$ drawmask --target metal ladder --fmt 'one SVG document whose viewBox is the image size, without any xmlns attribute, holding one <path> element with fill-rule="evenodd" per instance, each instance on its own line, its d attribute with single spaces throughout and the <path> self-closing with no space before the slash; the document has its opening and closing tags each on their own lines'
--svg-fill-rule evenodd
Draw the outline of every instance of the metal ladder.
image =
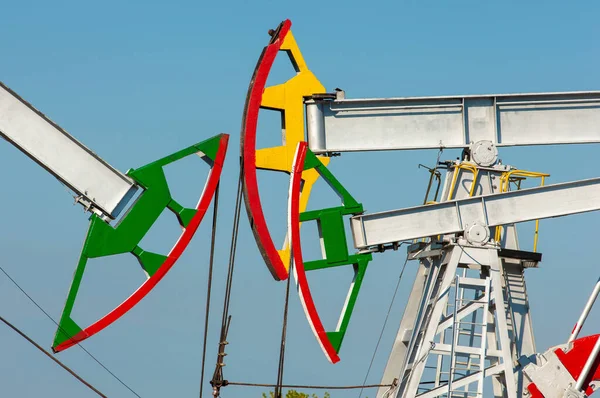
<svg viewBox="0 0 600 398">
<path fill-rule="evenodd" d="M 495 247 L 467 246 L 462 242 L 445 248 L 441 258 L 431 260 L 428 278 L 422 291 L 413 330 L 407 345 L 407 352 L 397 388 L 390 395 L 400 398 L 418 398 L 457 397 L 482 398 L 488 379 L 493 380 L 494 396 L 517 398 L 510 339 L 507 324 L 508 315 L 505 311 L 505 298 L 502 283 L 502 264 Z M 506 381 L 500 385 L 500 380 Z"/>
<path fill-rule="evenodd" d="M 453 307 L 452 324 L 451 362 L 449 371 L 441 373 L 448 373 L 448 397 L 455 397 L 474 398 L 483 396 L 484 375 L 487 350 L 487 341 L 486 334 L 488 325 L 487 316 L 489 309 L 490 299 L 491 281 L 489 277 L 482 279 L 470 278 L 466 277 L 466 269 L 464 269 L 462 277 L 457 275 L 455 279 L 454 303 Z M 459 362 L 457 352 L 467 347 L 459 345 L 461 335 L 469 337 L 471 341 L 468 347 L 473 348 L 473 338 L 479 338 L 480 342 L 477 353 L 467 353 L 467 361 Z M 468 385 L 455 388 L 453 382 L 459 370 L 465 373 L 458 375 L 464 377 L 479 371 L 476 390 L 470 390 Z M 467 315 L 459 316 L 460 312 L 472 306 L 479 307 Z M 473 291 L 473 299 L 464 298 L 466 289 Z M 481 308 L 481 322 L 477 322 L 477 312 Z M 479 363 L 473 366 L 473 357 L 479 357 Z M 471 315 L 471 321 L 464 321 L 469 315 Z M 462 325 L 467 325 L 467 329 L 463 329 Z M 481 328 L 481 332 L 477 333 L 477 328 Z M 479 292 L 483 293 L 477 296 Z"/>
</svg>

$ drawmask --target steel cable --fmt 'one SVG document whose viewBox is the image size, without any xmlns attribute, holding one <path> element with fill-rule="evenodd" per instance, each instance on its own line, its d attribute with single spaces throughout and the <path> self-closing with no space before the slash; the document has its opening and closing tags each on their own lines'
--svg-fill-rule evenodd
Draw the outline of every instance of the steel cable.
<svg viewBox="0 0 600 398">
<path fill-rule="evenodd" d="M 291 247 L 291 241 L 290 243 L 290 259 L 288 269 L 288 278 L 286 286 L 285 300 L 284 309 L 282 329 L 282 334 L 280 346 L 280 353 L 277 380 L 274 395 L 275 398 L 281 398 L 283 380 L 284 364 L 285 354 L 285 350 L 287 331 L 287 325 L 289 302 L 289 297 L 290 289 L 293 267 L 293 250 Z"/>
<path fill-rule="evenodd" d="M 61 331 L 71 338 L 71 337 L 49 314 L 7 273 L 4 268 L 0 266 L 0 270 L 40 311 L 45 314 L 47 318 L 53 322 Z M 139 398 L 142 397 L 130 387 L 117 376 L 85 348 L 79 343 L 76 344 L 91 358 L 97 363 L 115 379 L 132 393 Z"/>
<path fill-rule="evenodd" d="M 96 393 L 99 397 L 107 398 L 107 396 L 105 395 L 84 379 L 80 376 L 74 371 L 59 360 L 53 356 L 42 347 L 26 334 L 4 318 L 5 317 L 0 316 L 0 320 L 26 340 L 49 358 L 60 366 L 64 369 L 83 384 Z"/>
<path fill-rule="evenodd" d="M 234 269 L 235 269 L 235 261 L 239 228 L 239 224 L 241 211 L 243 168 L 240 163 L 240 171 L 238 181 L 231 240 L 229 255 L 228 272 L 226 282 L 225 293 L 223 307 L 221 327 L 219 347 L 217 357 L 216 366 L 210 383 L 213 387 L 213 396 L 218 397 L 219 395 L 220 387 L 228 385 L 228 383 L 223 377 L 222 367 L 224 367 L 225 347 L 228 343 L 226 340 L 231 321 L 231 317 L 229 314 L 229 310 Z"/>
<path fill-rule="evenodd" d="M 207 341 L 209 322 L 210 308 L 212 284 L 214 260 L 214 256 L 216 237 L 217 224 L 219 189 L 220 183 L 217 183 L 214 200 L 213 209 L 212 229 L 210 250 L 207 289 L 207 293 L 205 315 L 204 335 L 203 342 L 202 360 L 201 371 L 200 390 L 199 397 L 202 398 L 203 394 L 203 390 L 206 358 Z"/>
</svg>

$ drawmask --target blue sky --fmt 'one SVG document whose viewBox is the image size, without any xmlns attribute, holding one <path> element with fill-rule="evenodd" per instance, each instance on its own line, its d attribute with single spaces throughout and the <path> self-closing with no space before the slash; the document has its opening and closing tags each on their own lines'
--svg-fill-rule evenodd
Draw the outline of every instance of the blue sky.
<svg viewBox="0 0 600 398">
<path fill-rule="evenodd" d="M 223 132 L 232 134 L 222 182 L 214 297 L 207 364 L 209 378 L 213 369 L 236 186 L 240 122 L 248 83 L 258 57 L 268 38 L 266 32 L 287 17 L 308 64 L 328 90 L 341 86 L 350 98 L 369 97 L 589 90 L 600 90 L 598 2 L 454 2 L 412 1 L 278 2 L 106 1 L 101 3 L 24 1 L 3 3 L 0 79 L 122 172 Z M 208 217 L 177 266 L 137 308 L 83 345 L 144 398 L 198 395 L 210 228 Z M 3 212 L 0 245 L 3 255 L 2 267 L 55 318 L 59 317 L 86 231 L 87 217 L 58 182 L 6 142 L 0 148 L 2 162 Z M 598 275 L 596 254 L 598 214 L 588 214 L 542 221 L 539 248 L 545 256 L 540 269 L 528 271 L 528 283 L 538 352 L 565 341 Z M 336 385 L 362 383 L 404 259 L 404 252 L 376 255 L 367 275 L 337 366 L 327 363 L 310 331 L 297 297 L 292 296 L 285 382 Z M 231 310 L 233 317 L 224 376 L 232 381 L 275 382 L 285 284 L 273 282 L 265 267 L 243 214 Z M 417 168 L 418 163 L 433 164 L 436 153 L 414 152 L 351 154 L 333 160 L 331 170 L 369 212 L 419 204 L 426 188 L 427 173 Z M 86 397 L 94 395 L 10 330 L 0 325 L 2 395 L 13 397 L 47 396 Z M 89 321 L 120 302 L 141 280 L 141 272 L 132 257 L 92 262 L 75 315 Z M 597 145 L 572 147 L 521 148 L 501 150 L 502 161 L 526 169 L 551 173 L 550 183 L 598 176 Z M 0 274 L 0 313 L 49 349 L 56 327 Z M 309 276 L 327 325 L 334 325 L 350 275 L 342 269 Z M 130 393 L 77 347 L 58 356 L 110 397 L 130 397 Z M 409 263 L 368 382 L 378 382 L 396 331 L 416 265 Z M 176 197 L 191 205 L 204 184 L 206 169 L 192 162 L 168 170 Z M 283 239 L 287 177 L 261 174 L 259 182 L 270 192 L 266 201 L 275 233 Z M 174 219 L 162 219 L 146 241 L 151 249 L 167 251 L 177 233 Z M 274 144 L 278 136 L 273 116 L 261 116 L 262 144 Z M 223 397 L 260 396 L 261 391 L 226 387 Z M 600 314 L 595 310 L 583 333 L 598 332 Z M 316 186 L 315 205 L 329 201 L 325 186 Z M 286 76 L 289 66 L 277 63 L 271 83 Z M 334 397 L 355 397 L 358 393 L 335 393 Z M 443 157 L 458 156 L 449 150 Z"/>
</svg>

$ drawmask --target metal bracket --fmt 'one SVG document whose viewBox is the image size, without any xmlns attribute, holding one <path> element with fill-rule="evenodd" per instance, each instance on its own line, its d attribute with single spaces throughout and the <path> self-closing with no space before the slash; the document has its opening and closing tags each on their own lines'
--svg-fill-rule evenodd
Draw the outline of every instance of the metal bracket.
<svg viewBox="0 0 600 398">
<path fill-rule="evenodd" d="M 552 350 L 548 350 L 545 354 L 537 356 L 537 363 L 540 365 L 530 364 L 523 368 L 523 372 L 537 387 L 544 397 L 579 397 L 579 395 L 568 395 L 567 389 L 576 384 L 576 380 L 572 376 Z"/>
</svg>

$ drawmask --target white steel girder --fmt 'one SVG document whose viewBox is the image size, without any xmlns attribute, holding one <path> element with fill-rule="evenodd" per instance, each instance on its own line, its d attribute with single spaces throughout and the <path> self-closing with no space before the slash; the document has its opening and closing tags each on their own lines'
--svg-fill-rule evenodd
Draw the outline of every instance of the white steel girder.
<svg viewBox="0 0 600 398">
<path fill-rule="evenodd" d="M 490 227 L 600 210 L 600 178 L 590 179 L 507 192 L 455 200 L 434 204 L 376 213 L 358 215 L 349 219 L 356 249 L 362 250 L 381 245 L 425 237 L 463 232 L 470 226 L 478 224 Z"/>
<path fill-rule="evenodd" d="M 52 174 L 77 194 L 84 206 L 88 206 L 111 218 L 115 218 L 138 189 L 137 185 L 129 178 L 111 166 L 6 86 L 0 82 L 0 135 Z"/>
<path fill-rule="evenodd" d="M 584 92 L 476 95 L 468 96 L 418 97 L 394 98 L 345 99 L 343 92 L 338 92 L 336 100 L 315 97 L 306 101 L 307 126 L 307 139 L 310 149 L 315 153 L 384 150 L 430 149 L 466 147 L 477 141 L 489 141 L 498 147 L 507 146 L 589 143 L 600 143 L 600 91 Z"/>
</svg>

